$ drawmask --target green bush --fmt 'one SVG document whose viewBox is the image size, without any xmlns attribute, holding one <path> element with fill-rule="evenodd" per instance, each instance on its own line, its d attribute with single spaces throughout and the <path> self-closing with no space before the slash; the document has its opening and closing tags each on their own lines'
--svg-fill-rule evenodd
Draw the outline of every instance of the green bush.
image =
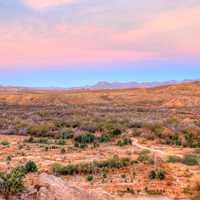
<svg viewBox="0 0 200 200">
<path fill-rule="evenodd" d="M 147 154 L 151 153 L 147 150 L 144 150 L 141 152 L 140 153 L 137 160 L 140 162 L 144 163 L 145 164 L 154 164 L 154 160 L 150 157 L 151 156 Z"/>
<path fill-rule="evenodd" d="M 96 137 L 92 134 L 89 133 L 75 137 L 75 141 L 78 143 L 83 144 L 88 144 L 93 143 L 96 139 Z"/>
<path fill-rule="evenodd" d="M 169 136 L 169 137 L 166 141 L 166 143 L 170 145 L 174 145 L 178 146 L 182 145 L 182 143 L 180 139 L 178 134 L 176 134 Z"/>
<path fill-rule="evenodd" d="M 131 145 L 132 143 L 133 142 L 129 139 L 125 138 L 126 139 L 120 140 L 117 142 L 117 145 L 123 147 L 121 146 Z"/>
<path fill-rule="evenodd" d="M 60 145 L 65 145 L 65 140 L 61 138 L 55 142 L 57 143 L 55 144 Z"/>
<path fill-rule="evenodd" d="M 198 161 L 195 156 L 191 154 L 186 154 L 188 155 L 185 155 L 182 161 L 182 163 L 188 165 L 193 166 L 194 165 L 198 165 Z"/>
<path fill-rule="evenodd" d="M 29 127 L 28 128 L 28 134 L 36 136 L 47 136 L 47 133 L 54 128 L 52 124 L 40 123 L 42 124 L 36 124 Z"/>
<path fill-rule="evenodd" d="M 25 164 L 25 168 L 26 172 L 27 173 L 31 172 L 34 173 L 38 171 L 37 164 L 36 166 L 35 162 L 30 160 L 31 161 L 29 161 Z"/>
<path fill-rule="evenodd" d="M 153 170 L 149 172 L 149 177 L 151 180 L 156 179 L 157 175 L 156 171 L 154 170 Z"/>
<path fill-rule="evenodd" d="M 158 171 L 157 175 L 158 179 L 163 180 L 166 178 L 166 172 L 163 170 L 159 170 L 161 171 Z"/>
<path fill-rule="evenodd" d="M 166 178 L 166 172 L 165 171 L 161 169 L 162 170 L 156 171 L 158 170 L 153 170 L 149 172 L 149 178 L 152 180 L 156 179 L 163 180 Z"/>
<path fill-rule="evenodd" d="M 112 130 L 112 134 L 113 136 L 117 136 L 122 134 L 122 131 L 119 129 L 117 128 Z"/>
<path fill-rule="evenodd" d="M 95 161 L 87 163 L 72 164 L 66 165 L 68 166 L 63 166 L 57 163 L 53 165 L 53 170 L 54 174 L 59 175 L 66 175 L 83 174 L 91 174 L 98 171 L 98 172 L 102 171 L 107 168 L 108 169 L 122 168 L 127 166 L 131 163 L 129 159 L 127 158 L 120 158 L 117 156 L 113 156 L 113 158 L 107 160 L 101 161 Z"/>
<path fill-rule="evenodd" d="M 11 144 L 7 141 L 1 141 L 0 144 L 4 146 L 9 146 Z"/>
<path fill-rule="evenodd" d="M 158 124 L 157 124 L 153 126 L 152 125 L 151 130 L 156 137 L 160 137 L 161 138 L 164 127 L 163 129 L 162 125 Z"/>
<path fill-rule="evenodd" d="M 87 176 L 87 180 L 88 182 L 92 182 L 94 178 L 92 175 L 88 175 L 90 176 Z"/>
<path fill-rule="evenodd" d="M 8 155 L 6 158 L 6 161 L 9 162 L 12 160 L 12 156 Z"/>
<path fill-rule="evenodd" d="M 181 157 L 172 155 L 173 156 L 169 156 L 168 158 L 168 162 L 173 163 L 178 163 L 182 162 L 182 158 Z"/>
<path fill-rule="evenodd" d="M 135 192 L 133 188 L 129 188 L 128 186 L 127 191 L 128 193 L 135 194 Z"/>
<path fill-rule="evenodd" d="M 32 137 L 28 137 L 30 138 L 24 140 L 24 142 L 33 143 L 46 144 L 48 144 L 49 143 L 48 138 L 43 138 L 45 137 L 39 138 L 35 138 L 31 136 Z"/>
<path fill-rule="evenodd" d="M 24 187 L 23 183 L 23 179 L 25 176 L 25 172 L 23 167 L 18 167 L 14 169 L 9 173 L 3 172 L 5 173 L 0 173 L 0 194 L 2 194 L 6 200 L 8 200 L 10 196 L 23 191 Z"/>
<path fill-rule="evenodd" d="M 98 138 L 100 139 L 98 140 L 102 143 L 110 142 L 112 140 L 112 136 L 108 134 L 104 134 L 100 136 L 102 137 Z"/>
</svg>

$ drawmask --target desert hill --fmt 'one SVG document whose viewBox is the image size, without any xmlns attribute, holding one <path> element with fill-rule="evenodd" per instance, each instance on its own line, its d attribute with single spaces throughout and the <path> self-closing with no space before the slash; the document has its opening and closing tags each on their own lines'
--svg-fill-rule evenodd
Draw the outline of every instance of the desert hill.
<svg viewBox="0 0 200 200">
<path fill-rule="evenodd" d="M 153 88 L 137 88 L 131 89 L 109 90 L 68 90 L 70 91 L 62 90 L 9 90 L 0 90 L 0 104 L 19 105 L 60 105 L 90 103 L 112 102 L 113 104 L 116 100 L 117 102 L 124 101 L 128 103 L 139 103 L 146 104 L 151 103 L 158 104 L 161 106 L 173 107 L 190 106 L 198 106 L 200 103 L 200 82 L 194 82 L 190 83 L 177 84 L 168 86 L 161 86 Z"/>
</svg>

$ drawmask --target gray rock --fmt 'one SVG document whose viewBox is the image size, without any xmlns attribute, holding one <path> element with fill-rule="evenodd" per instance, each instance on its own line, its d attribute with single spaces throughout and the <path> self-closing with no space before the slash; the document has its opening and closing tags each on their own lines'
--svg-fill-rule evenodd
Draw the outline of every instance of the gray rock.
<svg viewBox="0 0 200 200">
<path fill-rule="evenodd" d="M 44 173 L 39 176 L 37 184 L 37 188 L 38 188 L 37 192 L 31 194 L 21 198 L 21 199 L 26 200 L 33 200 L 31 199 L 40 200 L 115 200 L 112 196 L 105 192 L 100 189 L 94 190 L 87 190 L 80 188 L 81 187 L 71 185 L 67 183 L 60 178 L 50 175 Z"/>
</svg>

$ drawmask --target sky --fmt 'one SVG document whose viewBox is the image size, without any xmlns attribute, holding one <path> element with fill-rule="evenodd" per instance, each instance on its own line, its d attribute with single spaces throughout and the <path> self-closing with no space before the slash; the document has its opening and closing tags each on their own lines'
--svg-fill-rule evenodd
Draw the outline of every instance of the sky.
<svg viewBox="0 0 200 200">
<path fill-rule="evenodd" d="M 93 84 L 99 81 L 139 81 L 137 82 L 150 81 L 181 80 L 186 79 L 200 79 L 200 0 L 142 0 L 138 1 L 130 0 L 0 0 L 0 85 L 38 86 L 47 87 L 51 86 L 60 87 L 66 87 L 88 85 Z"/>
</svg>

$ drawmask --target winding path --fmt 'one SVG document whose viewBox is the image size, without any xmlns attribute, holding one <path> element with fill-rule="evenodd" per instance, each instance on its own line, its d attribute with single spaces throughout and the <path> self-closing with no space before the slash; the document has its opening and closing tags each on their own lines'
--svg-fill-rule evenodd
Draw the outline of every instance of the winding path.
<svg viewBox="0 0 200 200">
<path fill-rule="evenodd" d="M 156 153 L 162 156 L 166 156 L 167 157 L 171 155 L 181 157 L 182 159 L 183 155 L 179 154 L 172 154 L 168 152 L 162 150 L 149 147 L 147 147 L 143 145 L 138 143 L 138 140 L 134 138 L 133 140 L 132 138 L 132 145 L 139 148 L 143 150 L 147 150 L 151 152 Z"/>
</svg>

